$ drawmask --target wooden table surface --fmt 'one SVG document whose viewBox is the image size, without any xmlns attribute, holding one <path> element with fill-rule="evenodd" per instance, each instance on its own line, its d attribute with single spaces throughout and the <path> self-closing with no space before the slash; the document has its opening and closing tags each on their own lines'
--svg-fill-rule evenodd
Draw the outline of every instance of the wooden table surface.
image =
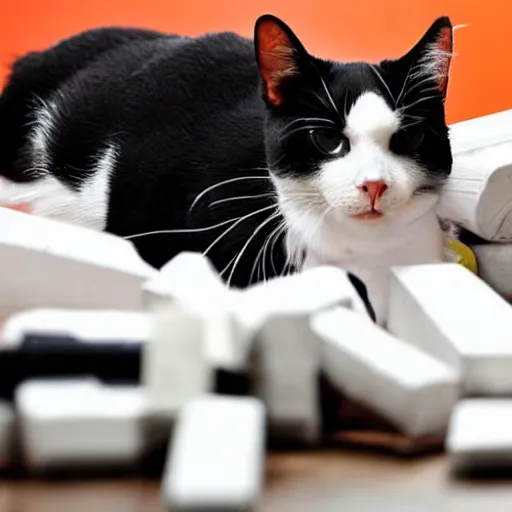
<svg viewBox="0 0 512 512">
<path fill-rule="evenodd" d="M 448 475 L 443 457 L 438 455 L 407 460 L 381 455 L 337 451 L 314 453 L 275 453 L 268 457 L 266 487 L 259 511 L 288 512 L 318 511 L 323 512 L 372 512 L 377 511 L 408 512 L 512 512 L 512 479 L 456 480 Z M 154 480 L 116 478 L 111 480 L 65 481 L 0 481 L 0 512 L 161 512 L 160 483 Z"/>
</svg>

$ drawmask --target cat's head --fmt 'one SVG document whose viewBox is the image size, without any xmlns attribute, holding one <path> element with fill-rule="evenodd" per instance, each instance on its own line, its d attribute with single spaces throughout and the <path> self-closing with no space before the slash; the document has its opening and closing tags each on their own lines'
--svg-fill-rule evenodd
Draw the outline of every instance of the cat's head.
<svg viewBox="0 0 512 512">
<path fill-rule="evenodd" d="M 451 171 L 452 159 L 444 108 L 452 49 L 452 27 L 448 17 L 439 18 L 412 49 L 400 59 L 383 61 L 378 64 L 330 62 L 311 56 L 288 26 L 274 16 L 264 15 L 257 21 L 255 29 L 256 57 L 262 81 L 263 97 L 267 106 L 265 133 L 268 163 L 277 188 L 282 210 L 292 228 L 301 229 L 300 223 L 307 217 L 309 227 L 315 217 L 320 224 L 322 216 L 349 229 L 370 233 L 400 219 L 413 219 L 434 208 L 442 186 Z"/>
</svg>

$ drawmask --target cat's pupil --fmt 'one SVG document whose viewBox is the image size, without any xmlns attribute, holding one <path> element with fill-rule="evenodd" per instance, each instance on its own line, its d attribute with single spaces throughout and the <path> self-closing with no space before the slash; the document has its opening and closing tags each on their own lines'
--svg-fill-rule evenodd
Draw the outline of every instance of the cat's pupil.
<svg viewBox="0 0 512 512">
<path fill-rule="evenodd" d="M 348 150 L 348 141 L 344 135 L 342 134 L 340 130 L 333 128 L 324 128 L 320 129 L 315 129 L 310 131 L 310 135 L 314 145 L 322 152 L 330 155 L 345 154 Z"/>
</svg>

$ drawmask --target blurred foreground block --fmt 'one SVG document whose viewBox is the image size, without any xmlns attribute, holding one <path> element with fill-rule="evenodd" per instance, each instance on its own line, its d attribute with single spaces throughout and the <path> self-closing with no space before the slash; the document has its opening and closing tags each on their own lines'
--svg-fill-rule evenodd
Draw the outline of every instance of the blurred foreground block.
<svg viewBox="0 0 512 512">
<path fill-rule="evenodd" d="M 34 471 L 73 468 L 134 467 L 143 456 L 145 447 L 144 426 L 148 411 L 148 405 L 144 391 L 139 387 L 110 387 L 104 386 L 93 380 L 58 380 L 56 381 L 30 381 L 21 385 L 16 392 L 16 407 L 20 422 L 22 449 L 27 467 Z"/>
<path fill-rule="evenodd" d="M 484 395 L 489 396 L 510 394 L 512 390 L 512 345 L 511 341 L 512 307 L 483 281 L 459 264 L 448 263 L 444 264 L 423 265 L 395 268 L 391 272 L 389 330 L 401 339 L 408 342 L 459 369 L 462 376 L 463 393 L 467 395 Z"/>
<path fill-rule="evenodd" d="M 451 469 L 457 472 L 466 472 L 482 470 L 505 469 L 512 470 L 512 399 L 467 399 L 460 402 L 454 410 L 446 442 L 446 446 Z"/>
<path fill-rule="evenodd" d="M 0 274 L 0 317 L 22 309 L 42 307 L 53 308 L 84 308 L 141 309 L 143 304 L 142 285 L 146 280 L 157 274 L 156 270 L 145 263 L 139 256 L 131 243 L 115 236 L 31 215 L 0 207 L 0 259 L 2 267 Z"/>
<path fill-rule="evenodd" d="M 350 398 L 358 401 L 380 414 L 406 435 L 413 437 L 441 434 L 447 427 L 451 412 L 459 396 L 460 379 L 457 371 L 414 347 L 394 337 L 379 327 L 353 312 L 341 307 L 317 314 L 312 321 L 312 329 L 322 341 L 321 346 L 322 355 L 321 364 L 327 378 L 342 392 Z"/>
<path fill-rule="evenodd" d="M 235 512 L 255 511 L 261 491 L 263 476 L 265 426 L 263 405 L 256 399 L 247 397 L 226 397 L 206 395 L 191 401 L 181 410 L 172 441 L 163 482 L 163 493 L 167 509 L 178 512 L 184 511 L 205 512 L 213 511 Z"/>
</svg>

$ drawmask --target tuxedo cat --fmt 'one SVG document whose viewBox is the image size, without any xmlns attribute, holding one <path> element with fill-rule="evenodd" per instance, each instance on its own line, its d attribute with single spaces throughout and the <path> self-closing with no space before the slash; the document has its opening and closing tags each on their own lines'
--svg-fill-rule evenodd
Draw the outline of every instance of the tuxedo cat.
<svg viewBox="0 0 512 512">
<path fill-rule="evenodd" d="M 322 264 L 340 265 L 365 284 L 379 323 L 385 322 L 389 266 L 442 260 L 443 236 L 435 211 L 439 193 L 451 170 L 452 159 L 444 109 L 452 47 L 452 25 L 447 17 L 438 18 L 414 47 L 402 57 L 377 64 L 332 62 L 311 56 L 286 23 L 267 14 L 256 21 L 254 42 L 232 33 L 216 33 L 193 38 L 129 28 L 101 28 L 73 36 L 44 51 L 31 53 L 16 61 L 0 99 L 0 172 L 10 183 L 0 189 L 0 200 L 32 201 L 34 213 L 110 232 L 132 240 L 143 259 L 158 268 L 182 250 L 204 252 L 229 284 L 238 287 L 295 270 Z"/>
</svg>

